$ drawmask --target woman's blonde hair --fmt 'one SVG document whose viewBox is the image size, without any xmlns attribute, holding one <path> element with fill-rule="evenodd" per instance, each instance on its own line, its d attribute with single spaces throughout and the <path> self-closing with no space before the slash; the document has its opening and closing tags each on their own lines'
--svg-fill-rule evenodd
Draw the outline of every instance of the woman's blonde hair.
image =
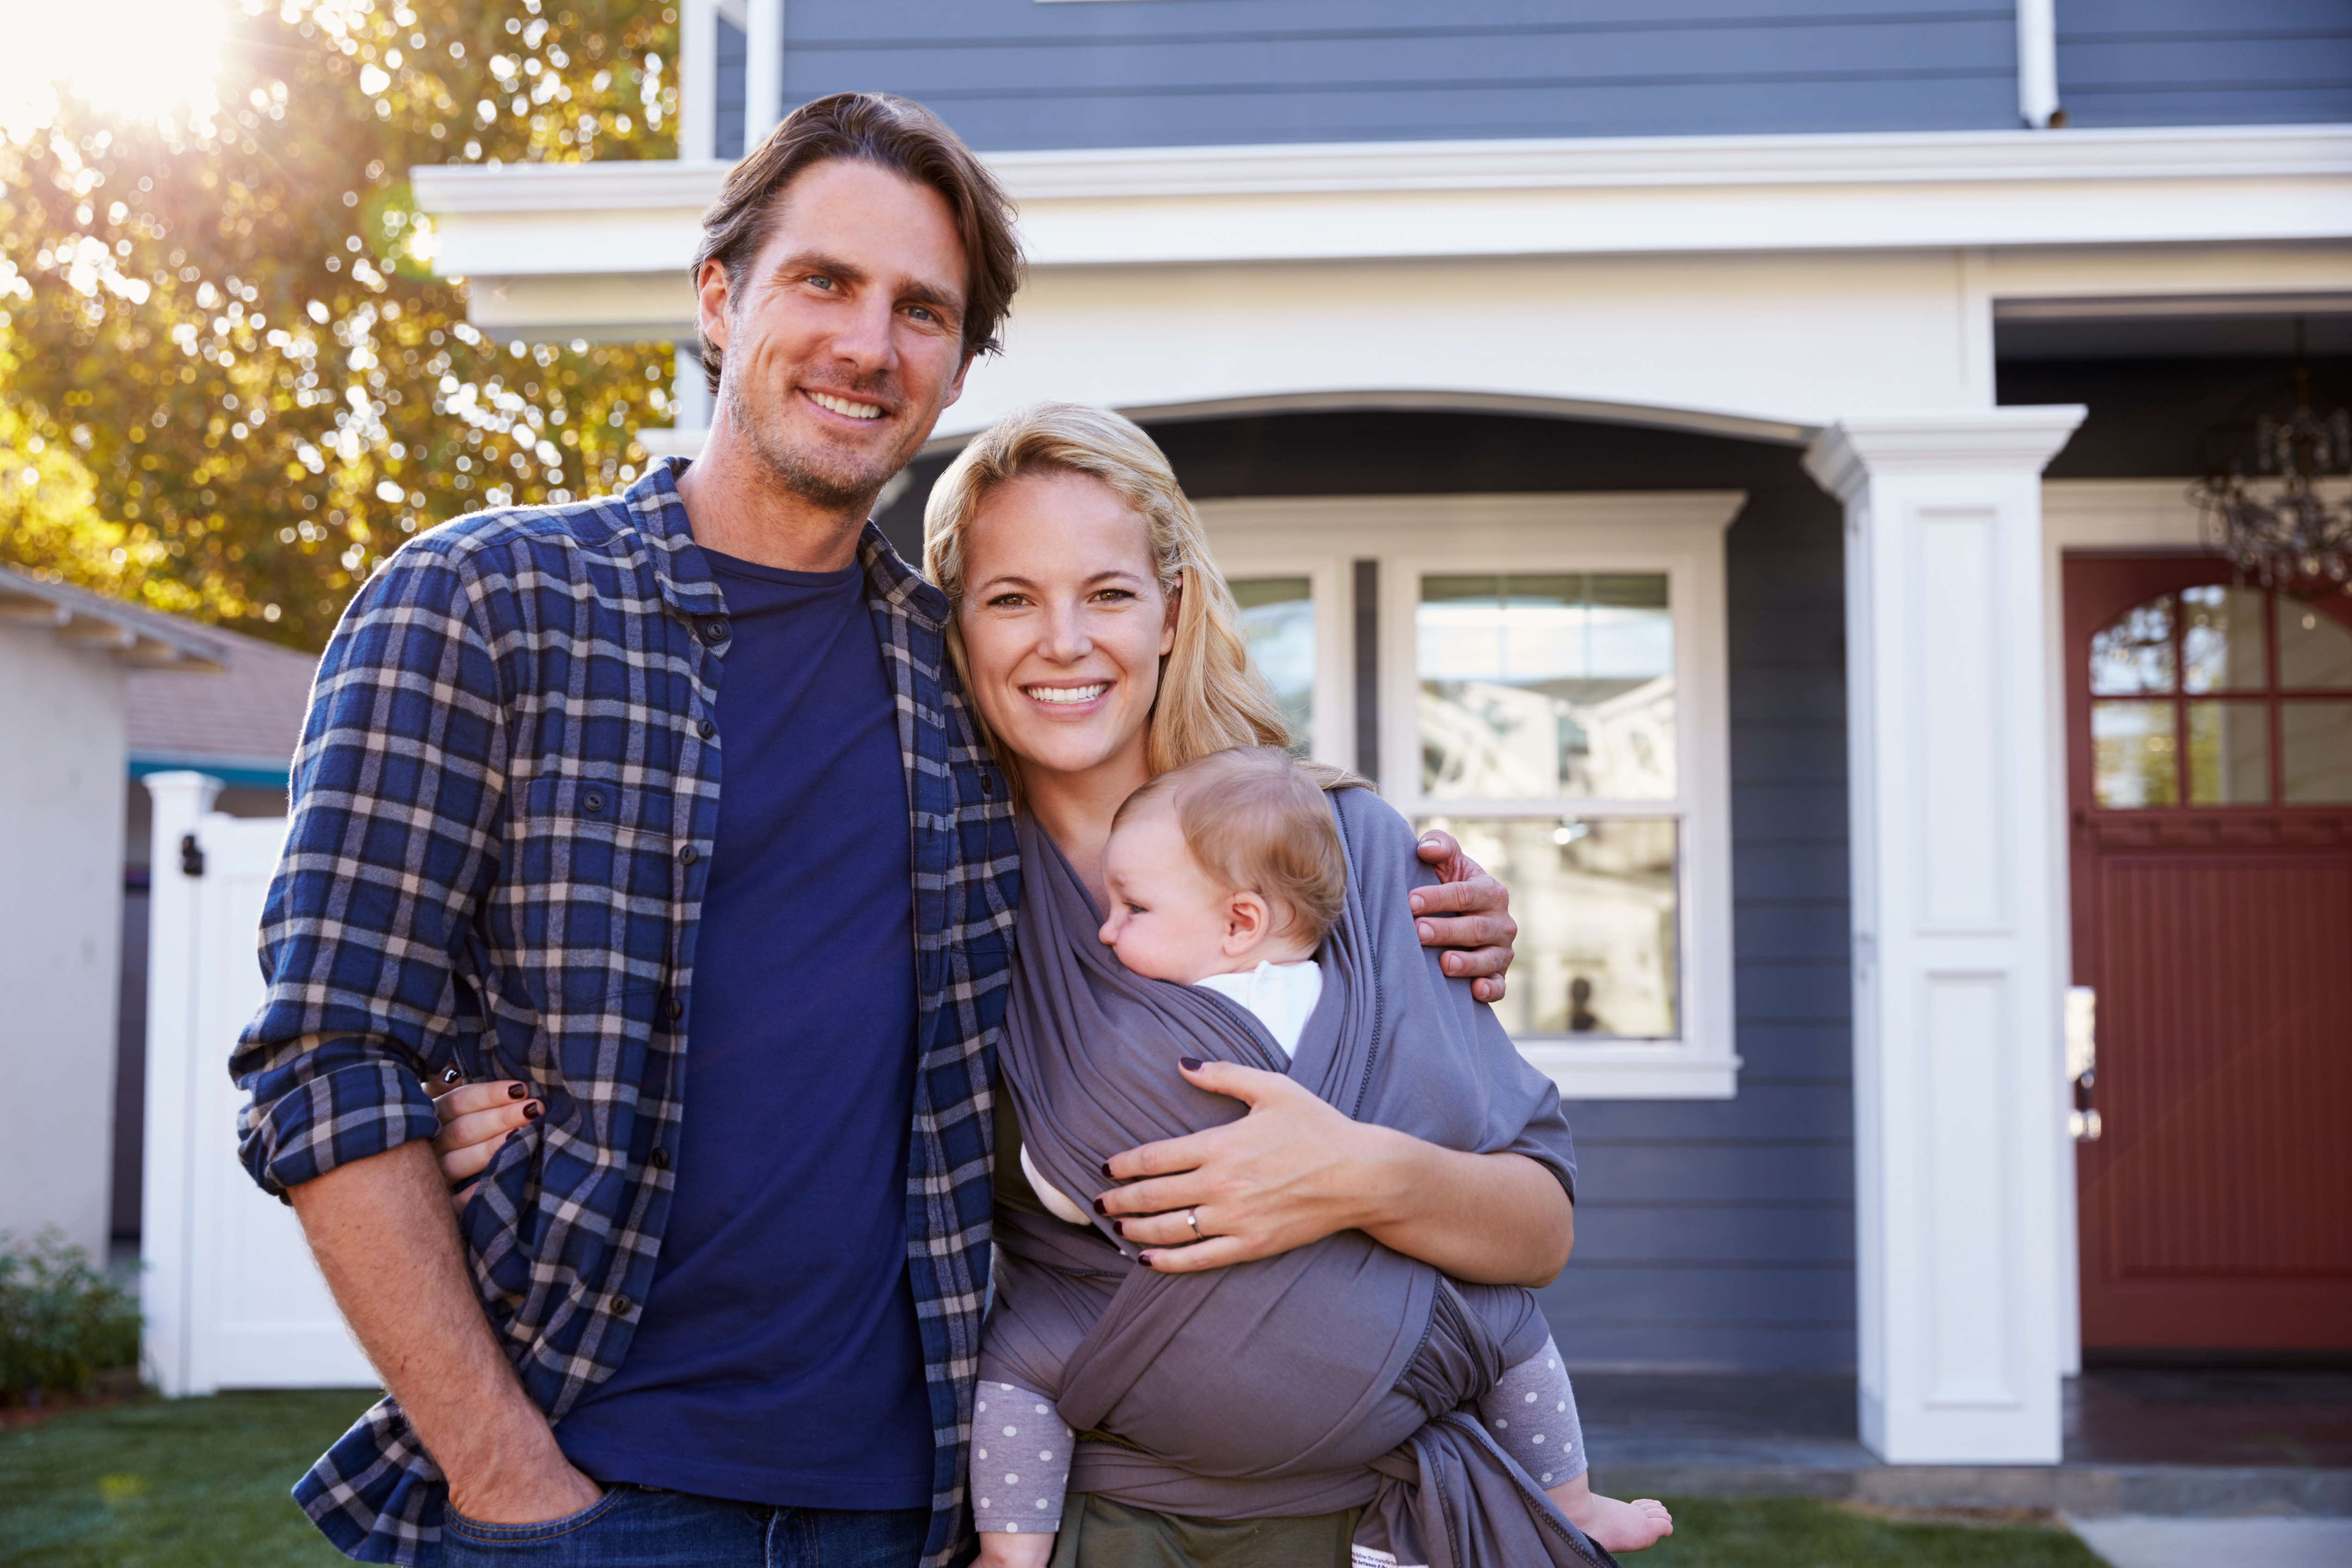
<svg viewBox="0 0 2352 1568">
<path fill-rule="evenodd" d="M 1013 411 L 974 437 L 935 484 L 925 512 L 925 570 L 960 616 L 966 585 L 968 530 L 990 495 L 1024 475 L 1058 472 L 1088 475 L 1110 488 L 1142 520 L 1157 584 L 1179 606 L 1173 647 L 1163 658 L 1147 739 L 1147 763 L 1154 775 L 1233 746 L 1288 746 L 1292 738 L 1279 700 L 1249 660 L 1234 597 L 1210 557 L 1203 528 L 1160 448 L 1141 428 L 1112 411 L 1076 403 L 1041 403 Z M 1021 784 L 1017 765 L 986 727 L 975 703 L 972 713 L 1018 793 Z M 951 619 L 948 640 L 961 677 L 971 680 L 959 624 Z"/>
</svg>

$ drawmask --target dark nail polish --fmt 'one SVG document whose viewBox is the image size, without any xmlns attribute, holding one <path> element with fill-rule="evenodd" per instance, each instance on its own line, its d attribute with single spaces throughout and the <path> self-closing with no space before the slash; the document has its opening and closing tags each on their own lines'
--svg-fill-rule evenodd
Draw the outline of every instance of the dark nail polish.
<svg viewBox="0 0 2352 1568">
<path fill-rule="evenodd" d="M 1125 1239 L 1126 1234 L 1124 1228 L 1123 1222 L 1114 1219 L 1112 1223 L 1113 1233 L 1121 1239 Z"/>
<path fill-rule="evenodd" d="M 1093 1200 L 1093 1206 L 1097 1215 L 1108 1215 L 1108 1210 L 1103 1201 L 1098 1197 Z"/>
<path fill-rule="evenodd" d="M 544 1112 L 543 1105 L 537 1101 L 531 1101 L 524 1106 L 523 1112 L 526 1121 L 534 1121 L 541 1117 Z"/>
<path fill-rule="evenodd" d="M 1100 1164 L 1101 1173 L 1105 1179 L 1114 1181 L 1118 1180 L 1109 1163 L 1106 1161 Z"/>
<path fill-rule="evenodd" d="M 1148 1268 L 1156 1268 L 1152 1256 L 1149 1252 L 1139 1254 L 1137 1261 L 1142 1266 Z"/>
<path fill-rule="evenodd" d="M 457 1084 L 461 1079 L 462 1075 L 458 1068 L 453 1066 L 445 1070 L 441 1077 L 441 1081 L 446 1085 Z"/>
<path fill-rule="evenodd" d="M 509 1084 L 509 1095 L 510 1099 L 523 1099 L 528 1097 L 529 1093 L 528 1086 L 520 1082 Z"/>
<path fill-rule="evenodd" d="M 1185 1070 L 1192 1072 L 1200 1072 L 1205 1064 L 1200 1059 L 1187 1057 L 1180 1058 L 1180 1064 Z"/>
</svg>

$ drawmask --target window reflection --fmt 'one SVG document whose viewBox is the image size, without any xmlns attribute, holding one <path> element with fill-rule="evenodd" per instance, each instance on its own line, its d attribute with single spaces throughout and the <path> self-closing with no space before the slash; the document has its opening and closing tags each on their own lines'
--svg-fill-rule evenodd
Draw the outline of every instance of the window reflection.
<svg viewBox="0 0 2352 1568">
<path fill-rule="evenodd" d="M 1415 621 L 1423 793 L 1438 798 L 1538 798 L 1566 795 L 1645 799 L 1672 797 L 1675 792 L 1673 626 L 1664 574 L 1568 574 L 1424 577 Z"/>
<path fill-rule="evenodd" d="M 2315 605 L 2290 599 L 2281 599 L 2278 609 L 2280 641 L 2280 683 L 2283 688 L 2294 689 L 2352 688 L 2352 633 L 2335 618 Z"/>
<path fill-rule="evenodd" d="M 2094 635 L 2091 655 L 2091 689 L 2094 695 L 2122 695 L 2168 693 L 2174 689 L 2173 605 L 2168 595 L 2139 605 Z"/>
<path fill-rule="evenodd" d="M 2181 591 L 2183 689 L 2191 693 L 2263 689 L 2268 684 L 2264 593 L 2257 590 L 2206 584 Z"/>
<path fill-rule="evenodd" d="M 1292 732 L 1292 752 L 1302 757 L 1311 755 L 1316 647 L 1311 583 L 1307 577 L 1234 578 L 1228 584 L 1239 606 L 1243 635 L 1254 662 L 1273 688 L 1283 707 Z"/>
<path fill-rule="evenodd" d="M 2094 799 L 2100 807 L 2126 809 L 2178 805 L 2178 777 L 2172 703 L 2164 701 L 2102 701 L 2092 705 Z"/>
<path fill-rule="evenodd" d="M 2257 701 L 2206 701 L 2188 703 L 2189 801 L 2194 805 L 2268 804 L 2269 796 L 2269 719 L 2267 704 Z"/>
<path fill-rule="evenodd" d="M 2281 704 L 2284 791 L 2287 803 L 2314 805 L 2352 803 L 2352 701 L 2294 701 Z"/>
<path fill-rule="evenodd" d="M 1514 1037 L 1559 1034 L 1587 1038 L 1664 1039 L 1678 1035 L 1678 825 L 1674 819 L 1438 818 L 1426 821 L 1455 835 L 1468 853 L 1511 887 L 1513 912 L 1520 923 L 1509 987 L 1495 1011 Z"/>
</svg>

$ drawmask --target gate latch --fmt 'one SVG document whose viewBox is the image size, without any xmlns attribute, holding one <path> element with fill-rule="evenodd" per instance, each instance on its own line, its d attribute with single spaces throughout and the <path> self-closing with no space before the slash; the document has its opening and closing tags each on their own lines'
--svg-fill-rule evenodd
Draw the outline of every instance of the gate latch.
<svg viewBox="0 0 2352 1568">
<path fill-rule="evenodd" d="M 2093 1100 L 2096 1077 L 2095 1018 L 2097 995 L 2094 987 L 2071 986 L 2066 993 L 2064 1005 L 2064 1039 L 2065 1067 L 2073 1092 L 2068 1119 L 2070 1134 L 2078 1142 L 2097 1142 L 2102 1132 L 2101 1116 Z"/>
<path fill-rule="evenodd" d="M 205 874 L 205 859 L 204 851 L 194 835 L 191 833 L 183 836 L 179 845 L 181 867 L 184 875 L 193 878 L 200 878 Z"/>
</svg>

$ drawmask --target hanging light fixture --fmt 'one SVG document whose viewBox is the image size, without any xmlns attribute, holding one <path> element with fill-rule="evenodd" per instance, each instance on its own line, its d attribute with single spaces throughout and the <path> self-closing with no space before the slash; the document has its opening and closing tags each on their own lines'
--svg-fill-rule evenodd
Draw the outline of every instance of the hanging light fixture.
<svg viewBox="0 0 2352 1568">
<path fill-rule="evenodd" d="M 2189 493 L 2200 506 L 2208 544 L 2231 561 L 2241 577 L 2268 588 L 2309 595 L 2336 588 L 2352 595 L 2352 486 L 2331 500 L 2322 493 L 2322 481 L 2352 477 L 2352 412 L 2339 406 L 2325 414 L 2314 410 L 2302 320 L 2298 318 L 2292 407 L 2281 413 L 2277 392 L 2262 400 L 2272 404 L 2252 420 L 2252 442 L 2209 469 Z M 2248 422 L 2241 418 L 2207 437 L 2234 436 L 2242 443 Z"/>
</svg>

